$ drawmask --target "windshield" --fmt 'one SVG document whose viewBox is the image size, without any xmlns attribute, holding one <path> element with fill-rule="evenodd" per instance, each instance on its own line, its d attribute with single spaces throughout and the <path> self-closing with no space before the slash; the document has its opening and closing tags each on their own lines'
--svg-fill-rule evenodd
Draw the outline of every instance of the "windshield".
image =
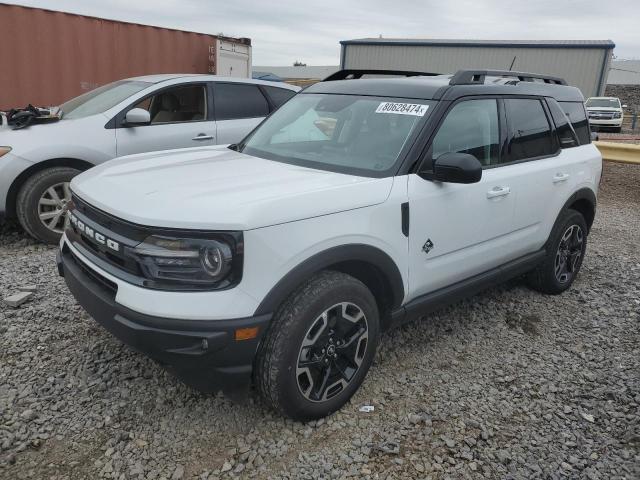
<svg viewBox="0 0 640 480">
<path fill-rule="evenodd" d="M 60 107 L 63 113 L 63 119 L 77 119 L 104 112 L 133 95 L 150 86 L 149 82 L 123 80 L 102 86 L 70 100 L 62 104 Z"/>
<path fill-rule="evenodd" d="M 246 139 L 240 150 L 250 155 L 310 167 L 370 176 L 383 177 L 394 167 L 403 148 L 418 125 L 425 120 L 432 102 L 423 100 L 327 94 L 299 94 L 283 105 Z"/>
<path fill-rule="evenodd" d="M 620 103 L 619 99 L 615 98 L 590 98 L 586 103 L 587 108 L 620 108 Z"/>
</svg>

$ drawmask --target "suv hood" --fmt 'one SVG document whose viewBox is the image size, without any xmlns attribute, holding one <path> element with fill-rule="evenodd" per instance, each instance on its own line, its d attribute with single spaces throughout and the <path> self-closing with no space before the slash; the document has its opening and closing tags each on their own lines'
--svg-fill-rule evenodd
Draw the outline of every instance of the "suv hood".
<svg viewBox="0 0 640 480">
<path fill-rule="evenodd" d="M 393 178 L 373 179 L 301 167 L 254 157 L 230 150 L 224 146 L 217 146 L 158 152 L 123 157 L 98 166 L 76 177 L 71 184 L 73 192 L 93 206 L 117 217 L 142 225 L 172 228 L 215 230 L 246 230 L 364 207 L 384 202 L 390 193 Z"/>
</svg>

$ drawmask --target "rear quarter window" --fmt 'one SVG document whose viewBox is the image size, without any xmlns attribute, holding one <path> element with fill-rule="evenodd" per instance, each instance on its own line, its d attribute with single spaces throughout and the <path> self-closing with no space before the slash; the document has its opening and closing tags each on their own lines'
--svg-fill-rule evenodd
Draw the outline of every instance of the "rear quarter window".
<svg viewBox="0 0 640 480">
<path fill-rule="evenodd" d="M 556 100 L 549 98 L 547 101 L 552 117 L 556 127 L 556 131 L 559 139 L 561 148 L 570 148 L 580 145 L 575 132 L 567 116 L 558 104 Z"/>
<path fill-rule="evenodd" d="M 584 105 L 582 102 L 559 102 L 560 107 L 564 110 L 564 112 L 570 120 L 576 134 L 581 145 L 587 144 L 591 143 L 591 133 Z"/>
</svg>

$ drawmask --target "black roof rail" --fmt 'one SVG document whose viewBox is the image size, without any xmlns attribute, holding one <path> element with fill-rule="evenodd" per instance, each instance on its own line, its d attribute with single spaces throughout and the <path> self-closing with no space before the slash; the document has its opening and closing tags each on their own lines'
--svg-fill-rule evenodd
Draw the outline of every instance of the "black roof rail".
<svg viewBox="0 0 640 480">
<path fill-rule="evenodd" d="M 336 72 L 324 79 L 322 82 L 348 79 L 350 77 L 353 79 L 359 79 L 364 75 L 383 75 L 404 76 L 408 77 L 417 76 L 434 76 L 441 75 L 437 73 L 396 70 L 372 69 L 344 69 Z"/>
<path fill-rule="evenodd" d="M 545 83 L 549 84 L 564 85 L 568 83 L 562 78 L 539 74 L 513 71 L 491 70 L 460 70 L 453 75 L 450 81 L 449 85 L 467 85 L 484 84 L 486 76 L 499 77 L 512 77 L 516 78 L 520 81 L 532 82 L 535 80 L 541 80 Z"/>
</svg>

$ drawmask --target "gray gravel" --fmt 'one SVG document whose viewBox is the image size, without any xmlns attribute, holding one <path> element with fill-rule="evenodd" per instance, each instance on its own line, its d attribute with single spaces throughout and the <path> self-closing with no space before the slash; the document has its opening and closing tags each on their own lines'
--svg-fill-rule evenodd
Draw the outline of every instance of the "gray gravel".
<svg viewBox="0 0 640 480">
<path fill-rule="evenodd" d="M 427 322 L 405 326 L 384 336 L 377 359 L 362 388 L 342 411 L 322 421 L 302 424 L 281 419 L 266 409 L 254 395 L 240 405 L 220 396 L 201 395 L 184 386 L 145 357 L 128 349 L 101 329 L 76 304 L 55 272 L 54 249 L 35 244 L 11 225 L 0 227 L 0 298 L 19 292 L 20 286 L 37 285 L 33 298 L 18 308 L 0 307 L 0 478 L 92 479 L 97 478 L 130 479 L 284 478 L 435 479 L 495 478 L 500 479 L 640 479 L 640 167 L 606 164 L 599 210 L 581 274 L 573 289 L 555 298 L 533 293 L 517 280 L 434 314 Z M 373 413 L 358 412 L 362 405 L 374 405 Z"/>
</svg>

